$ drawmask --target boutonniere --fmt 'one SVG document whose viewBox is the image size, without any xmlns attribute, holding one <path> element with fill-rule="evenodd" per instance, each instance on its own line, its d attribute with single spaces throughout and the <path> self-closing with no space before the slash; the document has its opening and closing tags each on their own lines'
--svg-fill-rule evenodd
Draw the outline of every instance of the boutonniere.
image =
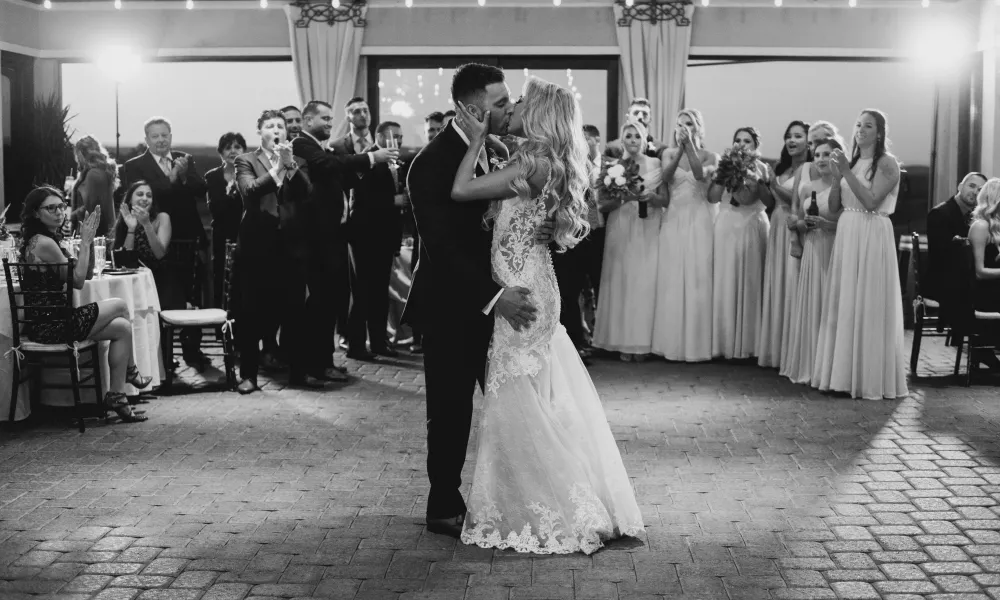
<svg viewBox="0 0 1000 600">
<path fill-rule="evenodd" d="M 654 151 L 654 153 L 657 149 L 657 144 L 653 141 L 648 141 L 648 150 L 650 151 Z"/>
</svg>

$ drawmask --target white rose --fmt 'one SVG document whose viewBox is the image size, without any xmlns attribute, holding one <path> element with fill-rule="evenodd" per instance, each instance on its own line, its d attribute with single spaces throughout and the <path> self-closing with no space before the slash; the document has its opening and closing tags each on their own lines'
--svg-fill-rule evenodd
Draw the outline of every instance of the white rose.
<svg viewBox="0 0 1000 600">
<path fill-rule="evenodd" d="M 624 175 L 625 170 L 623 165 L 617 164 L 608 169 L 608 175 L 616 179 Z"/>
<path fill-rule="evenodd" d="M 615 177 L 614 181 L 616 185 L 620 186 L 624 186 L 626 183 L 626 179 L 621 176 L 617 176 L 619 177 Z"/>
<path fill-rule="evenodd" d="M 610 186 L 612 183 L 612 177 L 609 175 L 604 178 L 604 182 L 605 186 Z"/>
</svg>

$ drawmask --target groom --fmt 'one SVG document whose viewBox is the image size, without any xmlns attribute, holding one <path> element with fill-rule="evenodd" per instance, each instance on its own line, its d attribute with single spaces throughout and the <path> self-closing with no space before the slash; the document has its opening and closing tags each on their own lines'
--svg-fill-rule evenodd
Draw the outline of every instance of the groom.
<svg viewBox="0 0 1000 600">
<path fill-rule="evenodd" d="M 420 254 L 402 319 L 423 332 L 427 412 L 428 447 L 427 470 L 431 486 L 427 504 L 427 527 L 430 532 L 459 537 L 467 508 L 459 489 L 470 434 L 475 383 L 484 386 L 487 356 L 495 314 L 503 316 L 516 330 L 535 321 L 535 311 L 524 288 L 501 288 L 492 278 L 491 259 L 492 232 L 483 227 L 483 217 L 489 202 L 456 202 L 451 199 L 452 183 L 470 143 L 467 137 L 452 121 L 412 160 L 407 183 L 420 242 Z M 465 103 L 479 120 L 490 110 L 489 133 L 506 135 L 514 107 L 502 70 L 481 64 L 465 64 L 455 72 L 451 90 L 453 101 Z M 480 154 L 475 176 L 483 176 L 490 171 L 491 162 L 508 160 L 506 149 L 497 143 Z"/>
</svg>

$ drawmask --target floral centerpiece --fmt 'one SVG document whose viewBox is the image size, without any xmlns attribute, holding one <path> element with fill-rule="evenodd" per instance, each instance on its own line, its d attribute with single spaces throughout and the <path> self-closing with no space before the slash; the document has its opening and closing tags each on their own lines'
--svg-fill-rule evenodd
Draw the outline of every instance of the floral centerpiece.
<svg viewBox="0 0 1000 600">
<path fill-rule="evenodd" d="M 633 160 L 627 159 L 623 160 L 611 159 L 604 163 L 597 183 L 598 190 L 603 198 L 622 203 L 631 197 L 639 197 L 644 191 L 643 179 L 639 172 L 639 164 Z M 646 201 L 639 201 L 639 218 L 646 218 L 648 210 Z"/>
<path fill-rule="evenodd" d="M 757 153 L 740 146 L 735 146 L 724 151 L 716 169 L 713 180 L 717 184 L 722 186 L 732 194 L 731 204 L 740 205 L 735 196 L 741 192 L 750 190 L 748 183 L 751 178 L 756 178 L 758 159 Z"/>
</svg>

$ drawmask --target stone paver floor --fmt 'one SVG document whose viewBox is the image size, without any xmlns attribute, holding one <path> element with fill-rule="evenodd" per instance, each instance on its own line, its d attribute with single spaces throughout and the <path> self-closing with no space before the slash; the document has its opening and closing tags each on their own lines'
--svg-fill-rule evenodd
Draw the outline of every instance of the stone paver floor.
<svg viewBox="0 0 1000 600">
<path fill-rule="evenodd" d="M 493 600 L 702 598 L 707 599 L 883 598 L 1000 599 L 1000 388 L 984 384 L 961 388 L 949 379 L 953 354 L 936 340 L 928 341 L 919 378 L 905 401 L 856 401 L 792 385 L 772 371 L 746 365 L 595 362 L 591 370 L 638 495 L 648 530 L 639 540 L 617 540 L 592 556 L 533 556 L 468 547 L 424 530 L 424 408 L 419 360 L 409 357 L 376 365 L 351 364 L 353 383 L 321 394 L 284 390 L 275 382 L 249 398 L 210 390 L 158 398 L 145 405 L 151 421 L 136 425 L 90 423 L 82 436 L 65 421 L 5 432 L 0 443 L 0 595 L 1 599 L 210 600 L 281 598 Z M 197 386 L 200 377 L 187 371 L 183 378 Z"/>
</svg>

